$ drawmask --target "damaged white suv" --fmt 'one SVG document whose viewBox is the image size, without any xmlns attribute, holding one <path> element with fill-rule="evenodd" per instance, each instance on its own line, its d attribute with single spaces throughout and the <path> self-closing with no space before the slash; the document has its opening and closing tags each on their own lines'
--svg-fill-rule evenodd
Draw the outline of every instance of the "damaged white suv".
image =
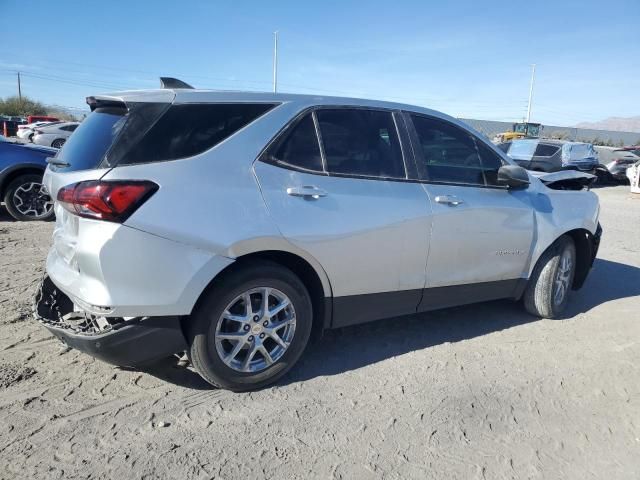
<svg viewBox="0 0 640 480">
<path fill-rule="evenodd" d="M 135 366 L 186 350 L 196 370 L 211 384 L 236 391 L 259 388 L 275 381 L 295 364 L 313 332 L 451 306 L 502 298 L 521 299 L 531 314 L 551 318 L 562 314 L 571 290 L 581 287 L 592 265 L 600 238 L 598 197 L 585 189 L 594 177 L 577 171 L 532 176 L 466 125 L 446 115 L 424 108 L 367 100 L 279 94 L 202 91 L 174 82 L 179 88 L 125 92 L 88 98 L 92 112 L 51 162 L 44 180 L 55 201 L 56 225 L 45 278 L 35 304 L 36 317 L 65 344 L 116 365 Z"/>
</svg>

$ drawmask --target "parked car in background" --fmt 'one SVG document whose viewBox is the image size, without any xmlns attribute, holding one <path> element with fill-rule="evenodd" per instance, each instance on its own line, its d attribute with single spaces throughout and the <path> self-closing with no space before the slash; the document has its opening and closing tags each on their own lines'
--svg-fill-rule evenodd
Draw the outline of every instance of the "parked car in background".
<svg viewBox="0 0 640 480">
<path fill-rule="evenodd" d="M 569 169 L 595 173 L 596 168 L 599 164 L 598 155 L 591 143 L 573 142 L 549 139 L 521 139 L 499 144 L 498 148 L 503 151 L 519 165 L 528 170 L 544 172 L 552 172 Z"/>
<path fill-rule="evenodd" d="M 33 139 L 32 138 L 33 143 L 40 145 L 48 146 L 59 149 L 63 146 L 69 136 L 75 131 L 79 124 L 78 122 L 62 122 L 51 125 L 46 125 L 35 129 Z"/>
<path fill-rule="evenodd" d="M 28 115 L 26 119 L 26 123 L 34 123 L 40 121 L 44 121 L 53 122 L 60 121 L 60 119 L 56 117 L 51 116 L 37 115 Z"/>
<path fill-rule="evenodd" d="M 17 137 L 26 140 L 32 141 L 36 128 L 56 123 L 57 122 L 39 121 L 41 122 L 36 122 L 32 124 L 26 124 L 18 126 Z"/>
<path fill-rule="evenodd" d="M 632 166 L 640 160 L 640 146 L 630 147 L 618 148 L 611 151 L 603 150 L 599 149 L 600 158 L 606 166 L 612 177 L 614 179 L 619 182 L 625 182 L 629 179 L 626 174 L 628 168 Z"/>
<path fill-rule="evenodd" d="M 632 193 L 640 194 L 640 159 L 636 163 L 626 169 L 626 175 L 630 183 L 630 188 Z"/>
<path fill-rule="evenodd" d="M 454 118 L 428 109 L 380 101 L 299 95 L 206 91 L 179 88 L 88 97 L 92 112 L 50 163 L 44 181 L 54 197 L 57 222 L 44 281 L 36 301 L 36 316 L 51 333 L 72 347 L 119 365 L 135 365 L 187 350 L 196 370 L 210 383 L 230 390 L 251 390 L 273 383 L 296 363 L 312 332 L 444 307 L 502 298 L 521 299 L 529 313 L 542 317 L 559 317 L 572 291 L 581 287 L 593 263 L 600 237 L 598 197 L 590 190 L 553 190 L 542 174 L 538 178 L 515 164 L 478 133 Z M 589 174 L 563 171 L 548 175 L 558 181 L 592 180 Z"/>
<path fill-rule="evenodd" d="M 0 135 L 0 199 L 5 205 L 9 214 L 17 220 L 47 220 L 53 216 L 53 203 L 42 183 L 42 177 L 47 164 L 46 159 L 56 154 L 57 150 L 51 148 L 24 144 L 12 141 Z"/>
</svg>

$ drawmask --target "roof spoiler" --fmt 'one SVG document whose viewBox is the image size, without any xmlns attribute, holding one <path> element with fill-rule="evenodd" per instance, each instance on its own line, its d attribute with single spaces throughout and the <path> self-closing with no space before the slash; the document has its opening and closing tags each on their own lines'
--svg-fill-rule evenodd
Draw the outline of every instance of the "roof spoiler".
<svg viewBox="0 0 640 480">
<path fill-rule="evenodd" d="M 160 77 L 160 85 L 162 89 L 193 89 L 194 87 L 178 79 L 171 77 Z"/>
</svg>

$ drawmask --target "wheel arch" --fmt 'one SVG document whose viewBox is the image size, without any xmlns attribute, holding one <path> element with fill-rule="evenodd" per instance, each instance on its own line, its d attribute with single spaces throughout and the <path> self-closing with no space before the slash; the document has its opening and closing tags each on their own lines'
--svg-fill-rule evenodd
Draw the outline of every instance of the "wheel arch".
<svg viewBox="0 0 640 480">
<path fill-rule="evenodd" d="M 227 275 L 253 263 L 258 260 L 264 260 L 278 264 L 290 270 L 299 277 L 307 289 L 311 298 L 313 311 L 313 334 L 321 335 L 322 331 L 330 327 L 332 318 L 332 293 L 328 278 L 321 266 L 314 260 L 310 261 L 302 256 L 288 250 L 271 249 L 263 250 L 249 251 L 235 257 L 233 262 L 220 271 L 216 275 L 202 291 L 194 305 L 192 311 L 196 310 L 209 291 L 224 280 Z"/>
<path fill-rule="evenodd" d="M 0 199 L 3 199 L 8 185 L 14 180 L 20 176 L 30 174 L 43 175 L 45 170 L 43 167 L 35 164 L 27 164 L 23 165 L 18 165 L 11 167 L 0 173 Z"/>
<path fill-rule="evenodd" d="M 598 246 L 596 236 L 586 228 L 578 227 L 563 232 L 557 235 L 539 254 L 532 265 L 530 271 L 533 271 L 545 252 L 552 248 L 558 240 L 563 236 L 567 236 L 571 238 L 574 243 L 576 251 L 576 269 L 572 286 L 572 290 L 577 290 L 582 287 L 593 263 Z"/>
<path fill-rule="evenodd" d="M 573 239 L 576 251 L 576 266 L 572 289 L 577 290 L 582 287 L 591 268 L 597 251 L 597 241 L 595 236 L 588 230 L 584 228 L 578 228 L 566 232 L 562 235 L 566 235 Z"/>
</svg>

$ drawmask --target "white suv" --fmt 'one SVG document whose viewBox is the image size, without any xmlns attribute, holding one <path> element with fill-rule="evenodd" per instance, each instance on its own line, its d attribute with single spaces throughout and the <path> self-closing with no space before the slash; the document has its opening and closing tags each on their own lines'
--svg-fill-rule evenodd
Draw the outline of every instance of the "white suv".
<svg viewBox="0 0 640 480">
<path fill-rule="evenodd" d="M 539 178 L 530 175 L 466 125 L 441 113 L 419 107 L 368 100 L 279 94 L 219 92 L 180 88 L 101 95 L 87 99 L 93 111 L 52 161 L 43 180 L 56 201 L 56 225 L 44 282 L 36 303 L 37 316 L 52 333 L 70 346 L 117 365 L 136 365 L 186 350 L 197 371 L 213 385 L 238 391 L 259 388 L 275 381 L 298 360 L 312 332 L 444 307 L 502 298 L 523 299 L 531 314 L 554 318 L 562 313 L 570 290 L 582 286 L 595 256 L 600 235 L 597 196 L 581 188 L 593 178 L 580 172 L 562 172 Z"/>
</svg>

